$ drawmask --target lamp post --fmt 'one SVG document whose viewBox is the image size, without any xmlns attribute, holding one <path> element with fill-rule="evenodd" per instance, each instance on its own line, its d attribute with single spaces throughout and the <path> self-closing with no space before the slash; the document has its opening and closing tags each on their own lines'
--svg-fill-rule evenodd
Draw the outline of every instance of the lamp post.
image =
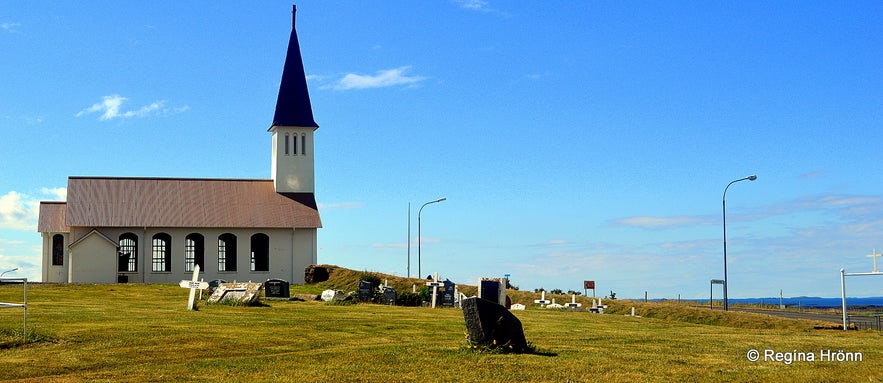
<svg viewBox="0 0 883 383">
<path fill-rule="evenodd" d="M 441 202 L 447 199 L 443 197 L 436 200 L 428 202 L 422 205 L 418 212 L 418 277 L 422 279 L 421 260 L 421 217 L 422 209 L 426 206 L 430 204 Z"/>
<path fill-rule="evenodd" d="M 748 180 L 753 181 L 757 179 L 757 175 L 752 175 L 731 181 L 724 189 L 722 201 L 723 211 L 723 225 L 724 247 L 723 259 L 724 263 L 724 281 L 723 288 L 724 310 L 728 312 L 728 293 L 727 270 L 727 252 L 726 229 L 726 193 L 729 186 L 736 182 Z"/>
<path fill-rule="evenodd" d="M 1 277 L 7 273 L 16 271 L 19 269 L 17 268 L 13 268 L 13 269 L 5 271 L 2 273 L 0 273 L 0 277 Z"/>
</svg>

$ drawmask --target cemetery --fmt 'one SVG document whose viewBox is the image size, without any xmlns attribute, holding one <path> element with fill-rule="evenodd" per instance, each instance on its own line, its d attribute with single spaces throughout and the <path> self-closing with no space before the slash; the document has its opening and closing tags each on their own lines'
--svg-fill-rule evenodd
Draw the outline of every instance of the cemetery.
<svg viewBox="0 0 883 383">
<path fill-rule="evenodd" d="M 883 357 L 883 343 L 877 332 L 812 332 L 812 323 L 749 314 L 695 309 L 670 303 L 653 303 L 501 289 L 507 283 L 499 278 L 489 277 L 471 282 L 456 283 L 434 273 L 431 279 L 410 279 L 322 264 L 317 274 L 328 273 L 324 281 L 298 285 L 274 278 L 263 281 L 203 281 L 198 273 L 177 285 L 153 284 L 68 285 L 38 284 L 28 285 L 28 334 L 21 333 L 22 310 L 0 310 L 0 380 L 27 381 L 389 381 L 418 382 L 432 376 L 433 380 L 475 382 L 500 380 L 500 370 L 517 381 L 647 381 L 704 380 L 695 371 L 713 368 L 715 380 L 836 380 L 845 371 L 868 380 L 881 378 L 876 360 Z M 824 346 L 864 354 L 865 363 L 828 364 L 823 371 L 812 365 L 759 365 L 746 361 L 743 353 L 759 344 L 774 347 L 785 344 L 791 349 Z M 0 302 L 22 302 L 22 285 L 0 286 Z M 258 305 L 220 304 L 220 298 L 260 300 Z M 24 335 L 29 340 L 23 344 L 9 339 Z M 404 295 L 418 298 L 418 302 L 399 299 Z M 189 305 L 193 291 L 195 306 Z M 208 302 L 217 295 L 219 303 Z"/>
</svg>

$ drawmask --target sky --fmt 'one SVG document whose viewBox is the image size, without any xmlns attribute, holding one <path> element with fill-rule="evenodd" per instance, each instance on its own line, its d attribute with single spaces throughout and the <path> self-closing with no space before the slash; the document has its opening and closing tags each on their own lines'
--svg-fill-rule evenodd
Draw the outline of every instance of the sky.
<svg viewBox="0 0 883 383">
<path fill-rule="evenodd" d="M 316 196 L 324 226 L 318 233 L 318 262 L 403 276 L 436 273 L 457 283 L 475 284 L 478 278 L 510 275 L 511 283 L 526 291 L 541 288 L 583 291 L 583 280 L 596 281 L 597 295 L 627 298 L 708 298 L 711 279 L 723 279 L 723 192 L 730 182 L 756 173 L 758 180 L 733 183 L 725 192 L 729 297 L 840 296 L 840 271 L 871 272 L 873 250 L 883 254 L 883 5 L 880 1 L 672 2 L 617 1 L 519 2 L 468 0 L 361 2 L 299 1 L 297 27 L 315 119 Z M 41 236 L 36 231 L 39 200 L 64 200 L 68 176 L 130 176 L 208 178 L 270 178 L 270 125 L 291 27 L 291 2 L 98 2 L 0 1 L 0 270 L 39 281 Z M 848 277 L 848 296 L 883 296 L 883 277 Z"/>
</svg>

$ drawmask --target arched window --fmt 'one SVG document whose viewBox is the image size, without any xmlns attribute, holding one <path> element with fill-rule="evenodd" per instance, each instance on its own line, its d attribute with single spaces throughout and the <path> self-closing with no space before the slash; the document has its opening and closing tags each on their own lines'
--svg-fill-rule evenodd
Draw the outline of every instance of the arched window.
<svg viewBox="0 0 883 383">
<path fill-rule="evenodd" d="M 204 257 L 204 238 L 201 234 L 195 233 L 190 233 L 185 240 L 185 272 L 193 272 L 195 265 L 199 265 L 202 270 L 205 270 Z"/>
<path fill-rule="evenodd" d="M 57 234 L 52 237 L 52 266 L 59 266 L 63 265 L 64 251 L 64 236 L 61 234 Z"/>
<path fill-rule="evenodd" d="M 157 272 L 167 272 L 171 271 L 171 235 L 164 233 L 158 233 L 153 236 L 152 243 L 152 271 Z"/>
<path fill-rule="evenodd" d="M 230 233 L 226 233 L 219 236 L 218 241 L 218 263 L 219 271 L 236 271 L 237 257 L 236 251 L 237 247 L 237 241 L 236 236 Z"/>
<path fill-rule="evenodd" d="M 251 258 L 250 263 L 251 271 L 269 271 L 269 238 L 266 234 L 258 233 L 251 236 Z"/>
<path fill-rule="evenodd" d="M 128 232 L 119 236 L 119 247 L 118 272 L 137 272 L 138 235 Z"/>
</svg>

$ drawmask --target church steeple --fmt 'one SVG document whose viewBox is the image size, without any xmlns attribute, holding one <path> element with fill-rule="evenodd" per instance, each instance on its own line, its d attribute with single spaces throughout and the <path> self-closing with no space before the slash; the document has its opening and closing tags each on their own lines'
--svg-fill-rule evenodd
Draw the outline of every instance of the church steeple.
<svg viewBox="0 0 883 383">
<path fill-rule="evenodd" d="M 272 124 L 269 130 L 272 134 L 272 158 L 271 173 L 277 193 L 306 193 L 312 196 L 315 190 L 313 143 L 314 131 L 319 127 L 314 120 L 307 85 L 295 24 L 296 7 L 292 9 L 292 27 L 277 100 L 276 108 Z"/>
<path fill-rule="evenodd" d="M 280 86 L 272 126 L 294 126 L 319 128 L 314 120 L 306 81 L 306 77 L 295 26 L 296 14 L 296 6 L 292 8 L 292 27 Z"/>
</svg>

